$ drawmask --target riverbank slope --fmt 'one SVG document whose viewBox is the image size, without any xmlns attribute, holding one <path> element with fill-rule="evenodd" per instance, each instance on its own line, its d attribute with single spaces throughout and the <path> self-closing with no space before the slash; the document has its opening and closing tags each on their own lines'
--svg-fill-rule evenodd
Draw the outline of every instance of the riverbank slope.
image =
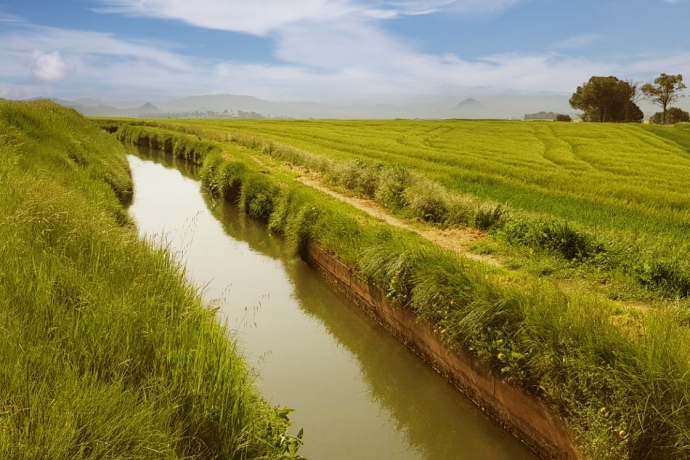
<svg viewBox="0 0 690 460">
<path fill-rule="evenodd" d="M 0 449 L 0 457 L 9 459 L 176 458 L 292 458 L 300 440 L 284 436 L 288 423 L 285 410 L 268 407 L 252 386 L 253 378 L 224 329 L 215 320 L 214 312 L 203 306 L 198 291 L 185 280 L 183 268 L 159 245 L 140 241 L 124 207 L 132 198 L 132 179 L 121 144 L 74 111 L 46 101 L 23 103 L 0 100 L 0 317 Z"/>
</svg>

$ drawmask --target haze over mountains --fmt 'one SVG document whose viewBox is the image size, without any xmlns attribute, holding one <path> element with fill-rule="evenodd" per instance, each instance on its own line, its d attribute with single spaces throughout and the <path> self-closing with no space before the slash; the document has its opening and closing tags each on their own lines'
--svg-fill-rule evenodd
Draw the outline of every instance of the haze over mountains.
<svg viewBox="0 0 690 460">
<path fill-rule="evenodd" d="M 568 104 L 568 97 L 560 94 L 544 94 L 487 95 L 474 97 L 458 96 L 413 96 L 389 97 L 387 102 L 354 103 L 344 104 L 302 101 L 282 102 L 269 101 L 250 96 L 219 94 L 186 97 L 168 100 L 129 100 L 109 101 L 93 98 L 80 98 L 72 100 L 52 99 L 60 104 L 71 107 L 88 116 L 166 116 L 188 112 L 213 112 L 227 116 L 236 116 L 240 112 L 254 112 L 266 117 L 309 118 L 338 118 L 342 119 L 363 118 L 520 118 L 526 113 L 538 111 L 550 111 L 562 113 L 574 113 Z"/>
</svg>

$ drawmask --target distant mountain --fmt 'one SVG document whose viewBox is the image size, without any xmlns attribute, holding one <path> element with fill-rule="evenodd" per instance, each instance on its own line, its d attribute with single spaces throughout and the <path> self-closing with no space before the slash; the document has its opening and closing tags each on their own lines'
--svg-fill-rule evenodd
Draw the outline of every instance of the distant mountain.
<svg viewBox="0 0 690 460">
<path fill-rule="evenodd" d="M 486 110 L 486 108 L 483 104 L 473 98 L 469 98 L 464 100 L 455 106 L 452 110 Z"/>
<path fill-rule="evenodd" d="M 482 103 L 471 97 L 467 98 L 456 104 L 451 99 L 434 96 L 419 96 L 413 99 L 409 98 L 398 104 L 386 103 L 354 103 L 347 105 L 340 105 L 306 101 L 276 102 L 269 101 L 250 96 L 221 94 L 188 97 L 165 101 L 157 101 L 155 105 L 150 102 L 132 100 L 124 101 L 102 101 L 95 99 L 80 99 L 72 101 L 53 99 L 58 103 L 75 109 L 87 116 L 122 117 L 157 116 L 163 117 L 192 116 L 242 117 L 241 113 L 248 114 L 254 113 L 266 117 L 307 119 L 312 118 L 355 119 L 361 118 L 376 119 L 409 118 L 440 119 L 523 118 L 524 114 L 541 111 L 550 111 L 556 113 L 570 113 L 567 96 L 555 95 L 481 95 Z M 98 106 L 89 105 L 99 101 Z"/>
<path fill-rule="evenodd" d="M 96 107 L 102 104 L 102 101 L 98 99 L 90 98 L 80 98 L 72 101 L 72 104 L 89 107 Z"/>
<path fill-rule="evenodd" d="M 147 102 L 147 103 L 136 109 L 134 110 L 141 112 L 151 113 L 152 112 L 156 112 L 160 111 L 157 107 L 152 104 Z"/>
<path fill-rule="evenodd" d="M 200 96 L 192 96 L 165 102 L 159 102 L 158 105 L 162 111 L 183 111 L 208 110 L 217 111 L 230 110 L 255 111 L 264 113 L 269 112 L 277 108 L 280 104 L 260 99 L 253 96 L 230 95 L 226 94 L 218 94 L 220 95 Z"/>
</svg>

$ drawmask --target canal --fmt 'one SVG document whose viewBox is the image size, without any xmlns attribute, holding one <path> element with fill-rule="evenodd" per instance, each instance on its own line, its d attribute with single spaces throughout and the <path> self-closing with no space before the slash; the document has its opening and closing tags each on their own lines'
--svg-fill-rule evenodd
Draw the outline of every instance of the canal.
<svg viewBox="0 0 690 460">
<path fill-rule="evenodd" d="M 217 309 L 219 318 L 234 332 L 247 360 L 257 373 L 256 387 L 272 404 L 294 408 L 291 418 L 294 432 L 305 428 L 305 444 L 300 453 L 313 459 L 337 460 L 342 459 L 519 460 L 536 458 L 521 443 L 507 433 L 416 356 L 300 259 L 288 255 L 282 240 L 268 231 L 265 226 L 241 215 L 236 207 L 211 198 L 200 190 L 197 167 L 159 152 L 135 148 L 128 157 L 135 182 L 135 198 L 129 210 L 143 237 L 164 241 L 185 264 L 188 278 L 202 289 L 205 301 Z"/>
</svg>

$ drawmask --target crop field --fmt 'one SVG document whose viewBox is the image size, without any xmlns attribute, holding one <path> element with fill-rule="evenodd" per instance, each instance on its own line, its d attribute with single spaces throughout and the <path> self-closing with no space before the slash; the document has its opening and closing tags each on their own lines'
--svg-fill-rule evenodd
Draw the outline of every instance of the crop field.
<svg viewBox="0 0 690 460">
<path fill-rule="evenodd" d="M 623 231 L 630 234 L 653 233 L 655 239 L 661 236 L 676 242 L 684 240 L 684 235 L 690 227 L 688 178 L 690 174 L 690 153 L 682 146 L 640 126 L 536 122 L 470 121 L 261 121 L 189 121 L 207 130 L 244 133 L 286 144 L 334 159 L 403 165 L 422 173 L 453 191 L 471 194 L 481 199 L 504 203 L 515 209 L 565 219 L 592 229 Z M 680 134 L 690 140 L 690 131 Z"/>
<path fill-rule="evenodd" d="M 573 263 L 586 268 L 592 283 L 625 280 L 606 295 L 612 298 L 667 299 L 690 296 L 690 212 L 690 194 L 687 183 L 690 172 L 690 130 L 683 123 L 674 128 L 636 125 L 470 120 L 419 121 L 413 120 L 364 121 L 178 120 L 173 125 L 162 120 L 142 123 L 166 127 L 214 141 L 230 141 L 283 161 L 318 172 L 331 185 L 377 201 L 394 213 L 443 226 L 473 226 L 490 232 L 509 247 L 531 248 L 564 256 L 569 268 Z"/>
</svg>

